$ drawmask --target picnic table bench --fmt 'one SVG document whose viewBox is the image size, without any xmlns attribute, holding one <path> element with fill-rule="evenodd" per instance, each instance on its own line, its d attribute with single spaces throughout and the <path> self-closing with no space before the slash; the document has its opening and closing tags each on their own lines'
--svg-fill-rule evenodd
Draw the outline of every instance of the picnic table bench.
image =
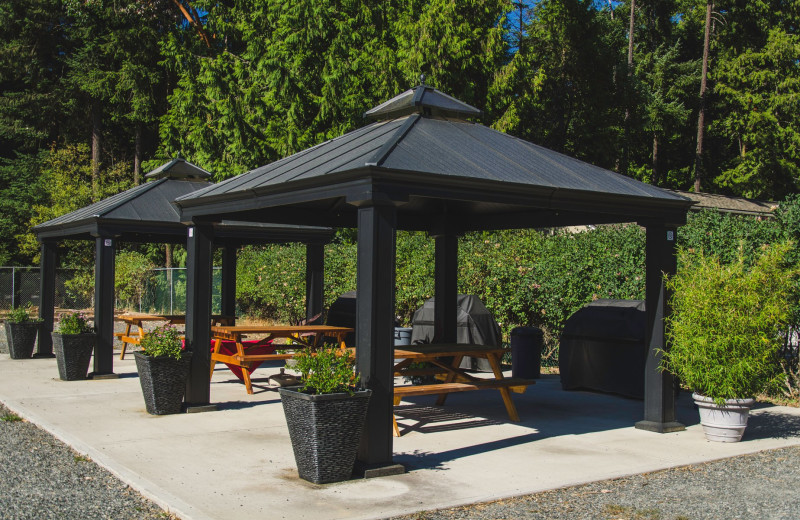
<svg viewBox="0 0 800 520">
<path fill-rule="evenodd" d="M 531 385 L 535 384 L 534 380 L 518 378 L 504 378 L 500 364 L 500 358 L 509 349 L 488 345 L 426 344 L 395 347 L 394 357 L 397 362 L 394 367 L 395 376 L 403 376 L 437 374 L 444 377 L 442 383 L 418 385 L 402 385 L 394 387 L 394 405 L 398 405 L 404 397 L 430 395 L 438 395 L 436 405 L 443 405 L 448 395 L 452 393 L 488 389 L 495 389 L 500 391 L 504 404 L 510 419 L 517 423 L 520 419 L 510 393 L 522 393 Z M 493 377 L 475 377 L 459 367 L 464 356 L 476 357 L 487 359 L 492 369 Z M 426 362 L 434 366 L 430 368 L 410 368 L 411 363 Z M 399 438 L 400 434 L 396 419 L 393 415 L 394 435 Z"/>
<path fill-rule="evenodd" d="M 115 320 L 122 321 L 126 324 L 125 331 L 114 333 L 114 337 L 118 338 L 122 342 L 122 346 L 119 360 L 124 359 L 128 345 L 139 345 L 146 332 L 144 326 L 146 322 L 164 321 L 173 325 L 185 324 L 185 315 L 152 314 L 144 313 L 127 313 L 116 316 Z M 226 325 L 235 322 L 235 316 L 214 315 L 211 322 Z"/>
</svg>

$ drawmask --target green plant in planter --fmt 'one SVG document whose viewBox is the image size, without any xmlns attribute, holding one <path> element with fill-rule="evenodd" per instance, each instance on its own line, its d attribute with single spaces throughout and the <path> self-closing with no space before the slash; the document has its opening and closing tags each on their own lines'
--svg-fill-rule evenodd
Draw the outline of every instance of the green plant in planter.
<svg viewBox="0 0 800 520">
<path fill-rule="evenodd" d="M 796 269 L 787 265 L 786 256 L 792 246 L 789 242 L 768 246 L 749 268 L 743 259 L 722 266 L 717 257 L 705 255 L 702 251 L 682 250 L 679 254 L 680 271 L 666 282 L 673 294 L 670 301 L 672 309 L 667 331 L 670 348 L 662 358 L 661 368 L 670 371 L 695 392 L 711 399 L 720 407 L 727 400 L 754 398 L 781 375 L 777 358 L 788 318 L 788 299 Z"/>
<path fill-rule="evenodd" d="M 334 347 L 322 347 L 317 349 L 303 350 L 295 354 L 296 363 L 292 368 L 300 372 L 304 382 L 304 387 L 287 387 L 279 389 L 300 478 L 319 484 L 346 480 L 352 476 L 356 456 L 372 390 L 356 390 L 359 380 L 350 352 Z"/>
<path fill-rule="evenodd" d="M 355 362 L 349 351 L 343 350 L 337 347 L 323 347 L 316 349 L 303 349 L 295 354 L 293 366 L 286 367 L 300 372 L 304 386 L 301 391 L 311 394 L 352 393 L 359 381 L 359 375 L 355 373 Z"/>
<path fill-rule="evenodd" d="M 94 333 L 95 331 L 93 326 L 89 325 L 89 321 L 83 313 L 77 312 L 69 312 L 61 315 L 59 319 L 56 332 L 67 335 L 80 334 L 85 334 Z"/>
<path fill-rule="evenodd" d="M 92 354 L 96 344 L 96 337 L 94 327 L 90 326 L 85 315 L 79 312 L 67 312 L 60 315 L 56 329 L 52 332 L 53 345 L 60 379 L 67 381 L 81 380 L 86 379 Z"/>
<path fill-rule="evenodd" d="M 26 305 L 15 308 L 17 309 L 12 309 L 8 314 L 6 320 L 12 323 L 37 323 L 43 320 L 34 314 L 32 303 L 28 302 Z"/>
<path fill-rule="evenodd" d="M 185 390 L 185 383 L 189 373 L 192 353 L 184 350 L 179 331 L 174 326 L 167 324 L 148 333 L 142 338 L 140 344 L 142 351 L 134 353 L 136 364 L 147 412 L 156 415 L 180 413 Z"/>
<path fill-rule="evenodd" d="M 184 351 L 184 349 L 180 331 L 172 325 L 167 324 L 148 333 L 141 339 L 140 346 L 144 355 L 154 357 L 165 357 L 180 360 Z"/>
<path fill-rule="evenodd" d="M 39 318 L 33 313 L 32 305 L 29 301 L 26 305 L 13 309 L 7 316 L 5 323 L 5 330 L 9 356 L 13 359 L 26 359 L 31 358 L 39 329 L 43 320 Z"/>
</svg>

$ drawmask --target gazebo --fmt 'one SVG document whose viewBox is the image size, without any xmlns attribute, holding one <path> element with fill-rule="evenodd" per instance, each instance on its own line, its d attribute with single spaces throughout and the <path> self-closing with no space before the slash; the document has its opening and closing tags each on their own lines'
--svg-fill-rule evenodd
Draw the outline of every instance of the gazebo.
<svg viewBox="0 0 800 520">
<path fill-rule="evenodd" d="M 357 228 L 357 315 L 356 334 L 357 366 L 365 385 L 373 390 L 366 429 L 357 460 L 369 475 L 392 467 L 393 331 L 396 229 L 425 231 L 435 239 L 435 327 L 442 342 L 454 342 L 456 333 L 457 271 L 458 235 L 470 231 L 636 222 L 646 229 L 646 292 L 649 354 L 646 370 L 646 393 L 643 418 L 635 427 L 658 432 L 676 431 L 685 427 L 675 420 L 675 398 L 670 374 L 658 370 L 661 349 L 665 348 L 664 331 L 666 300 L 663 278 L 676 270 L 675 248 L 676 228 L 684 224 L 691 201 L 658 188 L 544 148 L 471 121 L 481 115 L 480 111 L 423 83 L 366 112 L 373 123 L 309 149 L 177 199 L 183 219 L 199 229 L 211 229 L 212 223 L 231 218 L 253 221 Z M 186 332 L 203 344 L 209 319 L 205 308 L 193 308 L 195 328 Z M 207 284 L 209 264 L 194 262 L 189 278 L 202 285 Z M 209 245 L 202 232 L 195 235 L 195 244 L 189 246 L 189 255 L 206 256 Z M 200 395 L 204 389 L 190 389 Z"/>
<path fill-rule="evenodd" d="M 210 173 L 180 158 L 176 158 L 146 174 L 148 182 L 34 227 L 33 231 L 41 243 L 41 300 L 39 315 L 44 321 L 37 351 L 39 355 L 53 355 L 50 335 L 54 322 L 55 273 L 58 243 L 63 240 L 95 240 L 95 324 L 98 340 L 94 355 L 93 377 L 113 377 L 114 259 L 118 242 L 139 242 L 184 244 L 195 230 L 182 224 L 178 209 L 173 202 L 176 198 L 211 186 Z M 221 313 L 235 316 L 236 250 L 243 245 L 253 243 L 305 242 L 307 249 L 307 313 L 312 316 L 322 311 L 324 245 L 333 236 L 330 228 L 223 221 L 214 224 L 209 231 L 215 243 L 223 248 Z M 211 309 L 211 276 L 206 282 L 187 286 L 187 300 L 201 302 Z M 196 256 L 189 259 L 188 271 L 192 270 L 192 262 L 198 261 Z M 192 314 L 187 314 L 187 327 L 192 327 Z M 208 368 L 203 373 L 208 381 Z M 207 261 L 212 261 L 210 249 Z"/>
</svg>

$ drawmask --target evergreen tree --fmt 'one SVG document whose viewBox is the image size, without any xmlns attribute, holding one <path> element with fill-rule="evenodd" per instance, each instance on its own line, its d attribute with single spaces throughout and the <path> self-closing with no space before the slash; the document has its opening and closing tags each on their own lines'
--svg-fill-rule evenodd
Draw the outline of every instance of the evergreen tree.
<svg viewBox="0 0 800 520">
<path fill-rule="evenodd" d="M 624 47 L 623 32 L 612 30 L 610 19 L 598 12 L 590 0 L 542 0 L 534 7 L 521 48 L 499 73 L 492 89 L 492 107 L 496 116 L 493 127 L 604 167 L 614 167 L 618 155 L 624 111 L 616 96 L 615 73 L 624 63 L 621 51 Z"/>
<path fill-rule="evenodd" d="M 746 50 L 736 57 L 720 62 L 715 91 L 726 108 L 716 124 L 715 133 L 725 136 L 731 144 L 732 150 L 716 181 L 721 185 L 740 195 L 757 198 L 780 199 L 800 188 L 800 66 L 797 61 L 800 54 L 800 36 L 776 28 L 771 31 L 763 48 Z"/>
</svg>

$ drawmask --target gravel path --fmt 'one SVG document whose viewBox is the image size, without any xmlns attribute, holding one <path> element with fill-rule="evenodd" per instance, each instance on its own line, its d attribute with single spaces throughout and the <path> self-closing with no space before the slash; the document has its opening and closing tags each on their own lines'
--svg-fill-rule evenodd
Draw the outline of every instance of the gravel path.
<svg viewBox="0 0 800 520">
<path fill-rule="evenodd" d="M 800 447 L 792 447 L 696 465 L 550 491 L 506 500 L 397 517 L 391 520 L 443 520 L 466 519 L 491 520 L 584 520 L 733 520 L 742 519 L 777 520 L 798 520 L 800 512 Z M 0 403 L 0 519 L 26 520 L 59 519 L 162 519 L 173 518 L 108 472 L 31 423 L 18 420 Z"/>
<path fill-rule="evenodd" d="M 88 519 L 138 520 L 165 519 L 172 518 L 160 508 L 140 495 L 110 473 L 33 424 L 20 420 L 0 404 L 0 519 L 19 520 L 79 520 Z"/>
</svg>

